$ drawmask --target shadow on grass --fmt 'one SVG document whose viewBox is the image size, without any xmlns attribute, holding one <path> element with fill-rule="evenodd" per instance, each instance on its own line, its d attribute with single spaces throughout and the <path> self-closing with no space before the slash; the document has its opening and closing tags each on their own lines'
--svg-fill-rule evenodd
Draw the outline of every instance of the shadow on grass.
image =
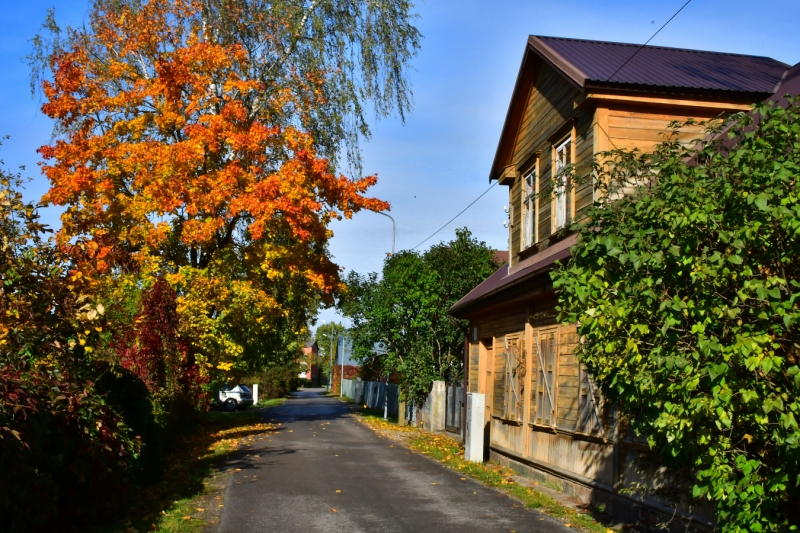
<svg viewBox="0 0 800 533">
<path fill-rule="evenodd" d="M 206 493 L 206 482 L 214 473 L 229 467 L 240 459 L 236 456 L 242 451 L 243 439 L 266 432 L 280 432 L 282 428 L 267 425 L 263 420 L 264 408 L 259 408 L 233 412 L 210 411 L 203 414 L 197 430 L 180 438 L 171 454 L 166 457 L 164 473 L 159 482 L 133 489 L 128 497 L 129 504 L 125 512 L 126 518 L 116 523 L 92 529 L 92 533 L 125 532 L 133 528 L 139 531 L 166 531 L 178 533 L 190 533 L 200 531 L 205 527 L 205 521 L 186 518 L 177 515 L 188 515 L 184 509 L 192 500 Z"/>
</svg>

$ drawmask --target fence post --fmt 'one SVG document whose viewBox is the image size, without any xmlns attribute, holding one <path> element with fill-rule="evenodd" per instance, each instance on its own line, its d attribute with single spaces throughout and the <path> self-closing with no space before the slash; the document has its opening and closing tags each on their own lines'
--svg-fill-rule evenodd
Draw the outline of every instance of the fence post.
<svg viewBox="0 0 800 533">
<path fill-rule="evenodd" d="M 425 429 L 432 431 L 445 431 L 446 404 L 447 398 L 446 389 L 446 385 L 444 381 L 434 381 L 430 395 L 430 427 Z"/>
<path fill-rule="evenodd" d="M 252 389 L 254 405 L 258 405 L 258 389 L 259 385 L 256 383 L 257 384 L 253 384 L 253 389 Z"/>
</svg>

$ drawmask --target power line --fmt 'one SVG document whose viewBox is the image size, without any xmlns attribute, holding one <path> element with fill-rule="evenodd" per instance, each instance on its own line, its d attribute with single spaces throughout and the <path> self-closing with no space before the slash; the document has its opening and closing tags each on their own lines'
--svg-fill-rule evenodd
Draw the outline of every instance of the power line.
<svg viewBox="0 0 800 533">
<path fill-rule="evenodd" d="M 687 0 L 670 18 L 643 44 L 616 70 L 605 80 L 608 81 L 622 69 L 626 65 L 654 38 L 691 2 L 691 0 Z M 485 191 L 461 211 L 432 234 L 412 249 L 415 250 L 433 237 L 467 210 L 492 189 L 498 182 L 500 180 L 496 181 Z"/>
<path fill-rule="evenodd" d="M 479 200 L 493 188 L 499 181 L 494 181 L 490 187 L 479 196 L 461 211 L 442 226 L 438 229 L 432 234 L 412 249 L 415 250 L 430 239 L 447 226 L 467 210 Z"/>
<path fill-rule="evenodd" d="M 642 45 L 613 73 L 607 78 L 606 82 L 612 78 L 636 55 L 662 30 L 691 2 L 691 0 L 687 0 L 685 4 L 663 25 Z"/>
</svg>

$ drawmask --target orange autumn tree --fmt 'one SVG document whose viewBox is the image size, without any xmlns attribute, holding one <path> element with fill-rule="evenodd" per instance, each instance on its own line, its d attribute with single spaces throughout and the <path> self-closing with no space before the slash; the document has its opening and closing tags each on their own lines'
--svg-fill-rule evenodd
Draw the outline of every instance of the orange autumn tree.
<svg viewBox="0 0 800 533">
<path fill-rule="evenodd" d="M 364 209 L 387 210 L 387 203 L 363 195 L 377 177 L 350 179 L 334 172 L 335 147 L 353 140 L 347 126 L 352 109 L 363 123 L 362 104 L 372 98 L 379 115 L 393 98 L 402 114 L 407 105 L 404 82 L 381 89 L 377 55 L 358 73 L 351 62 L 334 64 L 338 53 L 373 39 L 341 40 L 339 52 L 330 54 L 330 31 L 319 33 L 321 20 L 334 25 L 346 11 L 329 11 L 338 2 L 279 2 L 187 0 L 114 1 L 97 0 L 91 4 L 88 26 L 62 33 L 49 21 L 54 39 L 46 44 L 37 37 L 34 59 L 46 63 L 42 84 L 45 101 L 42 110 L 56 122 L 56 141 L 40 149 L 43 172 L 52 184 L 44 202 L 65 207 L 57 239 L 64 247 L 80 243 L 82 274 L 92 277 L 113 308 L 163 275 L 177 291 L 180 335 L 192 343 L 192 355 L 206 369 L 253 371 L 262 367 L 276 346 L 296 342 L 317 304 L 330 302 L 340 286 L 337 268 L 328 255 L 329 222 Z M 402 69 L 416 47 L 416 29 L 392 43 L 397 52 L 387 69 Z M 408 3 L 385 0 L 359 3 L 352 17 L 375 21 L 370 5 L 400 4 L 396 17 L 408 17 Z M 384 33 L 362 23 L 339 31 Z M 312 45 L 316 37 L 324 47 Z M 357 77 L 364 85 L 352 86 Z"/>
</svg>

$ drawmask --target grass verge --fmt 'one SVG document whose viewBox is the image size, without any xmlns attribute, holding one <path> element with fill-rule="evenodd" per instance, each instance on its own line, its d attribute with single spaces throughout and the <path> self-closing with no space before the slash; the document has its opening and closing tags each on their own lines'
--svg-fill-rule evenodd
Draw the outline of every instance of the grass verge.
<svg viewBox="0 0 800 533">
<path fill-rule="evenodd" d="M 590 514 L 577 511 L 563 505 L 552 498 L 531 488 L 522 486 L 514 482 L 512 478 L 515 474 L 510 468 L 502 466 L 491 461 L 483 464 L 469 462 L 463 459 L 464 448 L 448 436 L 426 432 L 410 426 L 401 426 L 383 420 L 381 416 L 368 412 L 359 414 L 359 420 L 378 432 L 400 435 L 407 441 L 409 448 L 438 461 L 448 467 L 509 495 L 523 503 L 526 507 L 535 509 L 563 522 L 565 526 L 581 531 L 596 533 L 615 533 L 598 522 Z"/>
<path fill-rule="evenodd" d="M 112 525 L 94 530 L 97 533 L 199 533 L 222 512 L 224 491 L 229 473 L 218 471 L 220 463 L 254 435 L 268 431 L 274 427 L 262 421 L 262 409 L 280 405 L 284 399 L 267 400 L 256 407 L 234 412 L 212 411 L 203 414 L 198 430 L 182 438 L 168 459 L 162 481 L 131 493 L 128 517 Z"/>
</svg>

